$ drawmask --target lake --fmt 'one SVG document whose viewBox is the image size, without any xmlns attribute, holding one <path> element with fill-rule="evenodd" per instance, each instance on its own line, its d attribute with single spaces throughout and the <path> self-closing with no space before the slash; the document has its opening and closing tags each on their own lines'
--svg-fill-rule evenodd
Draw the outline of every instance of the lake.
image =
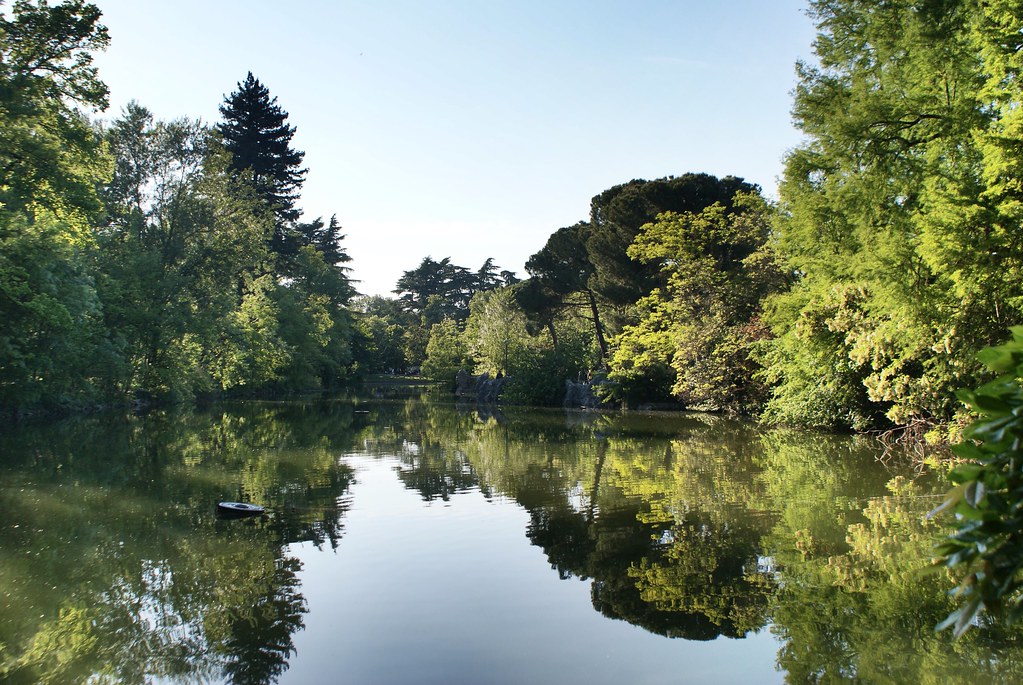
<svg viewBox="0 0 1023 685">
<path fill-rule="evenodd" d="M 940 502 L 945 483 L 896 458 L 882 461 L 870 439 L 757 428 L 710 415 L 617 413 L 462 407 L 441 395 L 379 392 L 377 396 L 310 401 L 228 403 L 210 408 L 6 425 L 0 443 L 0 679 L 10 683 L 768 683 L 772 682 L 985 683 L 1023 682 L 1021 634 L 982 624 L 958 641 L 933 629 L 952 607 L 946 593 L 955 584 L 945 572 L 926 572 L 934 541 L 946 531 L 923 515 Z M 227 520 L 215 512 L 220 500 L 242 500 L 266 506 L 266 516 Z"/>
</svg>

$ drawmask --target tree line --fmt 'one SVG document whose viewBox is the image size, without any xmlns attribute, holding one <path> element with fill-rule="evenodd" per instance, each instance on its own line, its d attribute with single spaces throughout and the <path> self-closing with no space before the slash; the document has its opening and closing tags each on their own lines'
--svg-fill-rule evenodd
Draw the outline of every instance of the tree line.
<svg viewBox="0 0 1023 685">
<path fill-rule="evenodd" d="M 954 419 L 962 407 L 953 392 L 985 375 L 974 354 L 1001 339 L 1023 314 L 1021 218 L 1019 32 L 1023 14 L 1010 2 L 897 0 L 877 6 L 845 0 L 813 0 L 808 9 L 818 28 L 814 60 L 798 63 L 793 113 L 804 142 L 787 154 L 777 202 L 741 178 L 698 173 L 622 183 L 593 196 L 588 218 L 554 231 L 526 263 L 524 280 L 488 260 L 476 270 L 429 257 L 401 276 L 392 297 L 358 297 L 337 217 L 304 221 L 299 206 L 305 170 L 285 111 L 251 73 L 223 100 L 220 122 L 210 128 L 189 120 L 161 122 L 136 103 L 105 125 L 89 118 L 107 106 L 107 92 L 90 60 L 109 40 L 97 8 L 81 0 L 56 5 L 18 1 L 0 27 L 0 243 L 0 411 L 16 413 L 40 406 L 78 406 L 127 397 L 189 398 L 205 394 L 276 392 L 340 385 L 368 372 L 417 371 L 450 382 L 459 368 L 509 377 L 506 401 L 559 404 L 566 379 L 591 379 L 604 400 L 626 406 L 657 403 L 745 414 L 776 423 L 862 429 L 902 426 L 922 434 Z"/>
<path fill-rule="evenodd" d="M 132 102 L 110 123 L 89 118 L 107 107 L 107 91 L 92 63 L 92 53 L 106 47 L 109 38 L 96 7 L 80 0 L 57 4 L 18 2 L 0 21 L 0 315 L 0 412 L 17 414 L 40 409 L 87 407 L 129 398 L 139 401 L 177 400 L 228 392 L 275 392 L 336 385 L 350 378 L 355 368 L 356 325 L 349 305 L 355 294 L 338 219 L 302 221 L 298 204 L 306 170 L 301 166 L 304 154 L 290 145 L 295 129 L 266 87 L 250 73 L 221 104 L 222 121 L 211 127 L 192 120 L 158 121 L 143 105 Z"/>
<path fill-rule="evenodd" d="M 776 423 L 856 429 L 902 427 L 915 436 L 936 435 L 963 411 L 954 391 L 987 377 L 976 352 L 1005 338 L 1008 328 L 1023 321 L 1023 146 L 1020 33 L 1023 15 L 1017 3 L 968 0 L 934 3 L 900 0 L 879 4 L 839 0 L 813 0 L 808 11 L 818 28 L 813 61 L 798 62 L 793 114 L 804 141 L 787 153 L 777 201 L 768 202 L 757 187 L 738 178 L 696 174 L 620 184 L 593 197 L 589 219 L 555 231 L 527 263 L 528 278 L 514 286 L 475 296 L 464 326 L 435 325 L 425 366 L 445 372 L 455 363 L 471 363 L 477 371 L 502 372 L 525 379 L 517 391 L 538 401 L 555 397 L 542 381 L 552 372 L 571 379 L 584 372 L 607 380 L 599 386 L 607 399 L 627 405 L 671 401 L 687 407 L 738 412 Z"/>
<path fill-rule="evenodd" d="M 504 398 L 526 404 L 559 404 L 565 393 L 565 380 L 602 380 L 598 387 L 606 401 L 630 406 L 666 402 L 702 409 L 747 411 L 766 394 L 766 384 L 751 379 L 751 344 L 767 336 L 759 319 L 763 298 L 785 284 L 783 270 L 769 244 L 771 209 L 756 186 L 736 177 L 719 178 L 700 172 L 675 177 L 629 181 L 594 196 L 589 219 L 555 231 L 526 264 L 527 279 L 479 289 L 458 314 L 436 321 L 420 315 L 421 330 L 430 329 L 421 363 L 424 374 L 450 382 L 459 368 L 511 378 Z M 406 272 L 395 293 L 407 289 L 418 272 Z M 404 327 L 406 337 L 417 329 Z"/>
</svg>

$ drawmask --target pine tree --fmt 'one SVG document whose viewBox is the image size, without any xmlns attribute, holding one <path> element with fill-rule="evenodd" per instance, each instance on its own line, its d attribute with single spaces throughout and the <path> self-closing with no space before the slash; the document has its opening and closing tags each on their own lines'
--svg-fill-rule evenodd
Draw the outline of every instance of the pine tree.
<svg viewBox="0 0 1023 685">
<path fill-rule="evenodd" d="M 296 128 L 287 124 L 288 113 L 278 105 L 276 97 L 271 97 L 267 88 L 249 72 L 245 80 L 237 84 L 237 90 L 225 98 L 219 110 L 224 119 L 217 127 L 226 148 L 233 156 L 231 167 L 237 173 L 247 172 L 256 191 L 276 217 L 275 230 L 271 246 L 275 253 L 285 256 L 293 255 L 300 243 L 293 227 L 301 213 L 296 205 L 307 169 L 301 167 L 305 152 L 292 149 L 291 142 Z"/>
<path fill-rule="evenodd" d="M 296 231 L 300 245 L 311 245 L 322 254 L 326 264 L 339 268 L 342 272 L 348 272 L 352 269 L 345 265 L 353 260 L 342 245 L 345 236 L 336 215 L 332 215 L 328 225 L 324 223 L 322 217 L 318 217 L 312 221 L 297 224 Z"/>
<path fill-rule="evenodd" d="M 627 251 L 643 225 L 655 221 L 658 215 L 666 211 L 698 213 L 718 201 L 730 210 L 732 199 L 737 192 L 756 192 L 760 189 L 738 177 L 728 176 L 720 179 L 706 173 L 687 173 L 682 176 L 663 178 L 650 181 L 637 179 L 611 188 L 594 197 L 591 202 L 590 228 L 586 243 L 586 250 L 594 270 L 590 286 L 602 301 L 618 307 L 628 307 L 657 287 L 665 285 L 656 267 L 639 263 L 628 256 Z"/>
</svg>

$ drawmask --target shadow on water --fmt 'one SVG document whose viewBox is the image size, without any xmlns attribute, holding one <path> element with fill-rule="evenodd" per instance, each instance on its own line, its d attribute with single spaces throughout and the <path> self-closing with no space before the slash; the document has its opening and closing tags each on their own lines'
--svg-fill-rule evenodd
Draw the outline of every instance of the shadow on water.
<svg viewBox="0 0 1023 685">
<path fill-rule="evenodd" d="M 17 427 L 0 435 L 0 679 L 12 683 L 151 680 L 271 683 L 285 673 L 308 608 L 299 580 L 301 565 L 288 546 L 305 542 L 327 550 L 341 547 L 355 478 L 346 457 L 391 459 L 400 482 L 428 503 L 473 492 L 513 502 L 528 514 L 527 535 L 560 577 L 587 580 L 594 610 L 667 637 L 700 642 L 770 630 L 779 642 L 777 662 L 791 682 L 850 680 L 894 682 L 1003 682 L 1023 680 L 1018 634 L 982 626 L 957 643 L 932 627 L 950 609 L 945 573 L 923 574 L 939 525 L 922 517 L 941 493 L 942 483 L 876 462 L 874 445 L 860 439 L 758 429 L 716 417 L 483 408 L 442 402 L 420 394 L 388 391 L 372 397 L 313 402 L 237 403 L 202 411 L 85 419 Z M 267 516 L 233 520 L 216 517 L 215 503 L 226 498 L 265 505 Z"/>
</svg>

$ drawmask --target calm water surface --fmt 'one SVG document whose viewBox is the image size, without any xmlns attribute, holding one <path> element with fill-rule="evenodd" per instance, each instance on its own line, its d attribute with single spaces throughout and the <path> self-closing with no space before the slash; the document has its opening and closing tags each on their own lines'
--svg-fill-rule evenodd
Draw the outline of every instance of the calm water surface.
<svg viewBox="0 0 1023 685">
<path fill-rule="evenodd" d="M 939 501 L 943 485 L 902 465 L 881 463 L 868 440 L 763 430 L 707 416 L 518 411 L 490 412 L 416 396 L 311 402 L 231 404 L 200 411 L 5 427 L 0 441 L 0 681 L 14 683 L 517 683 L 1022 682 L 1023 656 L 1019 634 L 981 625 L 957 643 L 932 628 L 949 611 L 947 575 L 922 573 L 940 527 L 922 516 Z M 214 503 L 227 498 L 265 504 L 268 516 L 236 520 L 217 518 Z"/>
</svg>

